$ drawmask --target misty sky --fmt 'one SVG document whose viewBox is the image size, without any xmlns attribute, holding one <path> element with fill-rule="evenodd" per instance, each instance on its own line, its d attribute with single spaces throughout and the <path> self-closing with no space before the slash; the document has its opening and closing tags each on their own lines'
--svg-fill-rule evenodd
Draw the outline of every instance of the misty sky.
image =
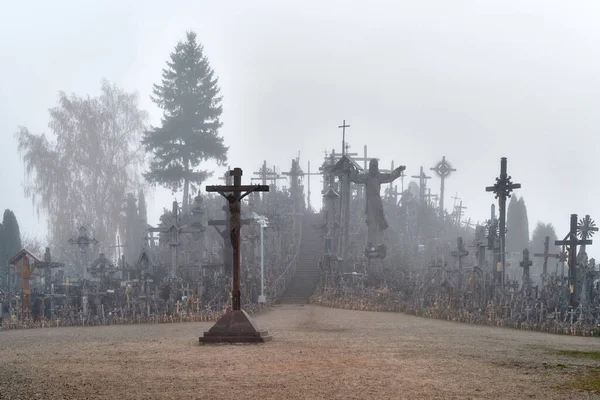
<svg viewBox="0 0 600 400">
<path fill-rule="evenodd" d="M 352 126 L 347 132 L 352 151 L 361 151 L 365 143 L 386 169 L 391 162 L 407 165 L 407 175 L 416 175 L 423 164 L 428 171 L 444 154 L 458 170 L 447 182 L 446 204 L 452 207 L 451 195 L 459 194 L 467 208 L 466 215 L 476 221 L 488 218 L 493 195 L 484 191 L 499 173 L 500 156 L 508 156 L 509 174 L 524 187 L 518 191 L 527 203 L 531 233 L 537 220 L 554 223 L 559 237 L 566 235 L 570 213 L 587 214 L 600 220 L 600 188 L 595 181 L 600 172 L 595 152 L 600 143 L 600 82 L 597 74 L 600 69 L 600 3 L 596 1 L 368 1 L 352 5 L 347 1 L 175 1 L 171 3 L 144 1 L 118 2 L 38 1 L 4 4 L 0 26 L 0 132 L 0 172 L 4 190 L 0 207 L 14 209 L 23 231 L 45 238 L 45 221 L 36 217 L 31 201 L 23 196 L 24 173 L 13 136 L 20 124 L 35 132 L 48 132 L 48 109 L 56 105 L 59 90 L 80 95 L 98 95 L 103 77 L 129 91 L 139 91 L 142 107 L 150 112 L 152 124 L 159 123 L 161 113 L 149 99 L 153 83 L 159 82 L 167 57 L 188 29 L 195 30 L 220 81 L 224 102 L 222 134 L 230 148 L 230 165 L 244 168 L 244 183 L 264 160 L 286 170 L 299 152 L 303 169 L 309 159 L 314 169 L 322 162 L 325 149 L 340 148 L 342 134 L 337 127 L 344 118 Z M 149 200 L 149 216 L 152 224 L 174 198 L 168 190 L 156 190 Z M 319 183 L 313 180 L 313 200 L 319 198 Z M 438 192 L 439 180 L 431 179 L 432 194 Z"/>
</svg>

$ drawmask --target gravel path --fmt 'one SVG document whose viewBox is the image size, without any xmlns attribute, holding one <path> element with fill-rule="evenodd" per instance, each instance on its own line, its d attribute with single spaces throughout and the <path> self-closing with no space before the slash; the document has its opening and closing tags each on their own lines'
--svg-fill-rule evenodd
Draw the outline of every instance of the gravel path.
<svg viewBox="0 0 600 400">
<path fill-rule="evenodd" d="M 394 313 L 376 313 L 323 308 L 312 306 L 282 306 L 255 318 L 261 328 L 268 328 L 275 340 L 265 345 L 198 346 L 198 337 L 213 324 L 207 323 L 114 326 L 87 328 L 66 328 L 0 332 L 0 399 L 290 399 L 540 399 L 600 398 L 598 395 L 560 388 L 591 368 L 598 365 L 599 361 L 556 355 L 551 349 L 598 351 L 600 339 L 561 336 L 432 320 Z"/>
</svg>

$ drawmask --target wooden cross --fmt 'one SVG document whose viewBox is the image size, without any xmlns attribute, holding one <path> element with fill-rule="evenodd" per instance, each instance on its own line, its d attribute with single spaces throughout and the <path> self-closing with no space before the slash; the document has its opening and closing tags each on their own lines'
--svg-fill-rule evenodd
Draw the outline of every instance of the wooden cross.
<svg viewBox="0 0 600 400">
<path fill-rule="evenodd" d="M 547 277 L 547 263 L 549 258 L 559 258 L 559 254 L 553 254 L 549 253 L 549 236 L 545 236 L 544 249 L 544 253 L 534 253 L 534 257 L 543 258 L 544 260 L 543 264 L 542 279 L 542 287 L 545 287 L 545 285 Z"/>
<path fill-rule="evenodd" d="M 196 297 L 195 302 L 194 300 L 193 304 L 196 305 L 196 311 L 197 315 L 199 313 L 199 309 L 200 301 L 199 297 Z"/>
<path fill-rule="evenodd" d="M 331 153 L 326 155 L 326 159 L 331 159 L 335 162 L 334 163 L 340 159 L 344 156 L 350 158 L 355 161 L 359 160 L 363 160 L 360 158 L 356 158 L 354 157 L 358 155 L 358 153 L 348 153 L 347 151 L 344 153 L 336 153 L 334 149 L 332 149 Z"/>
<path fill-rule="evenodd" d="M 294 212 L 296 213 L 300 211 L 299 198 L 299 179 L 305 175 L 299 164 L 297 160 L 292 159 L 292 164 L 291 168 L 289 172 L 284 172 L 281 174 L 287 176 L 291 177 L 290 190 L 292 198 Z"/>
<path fill-rule="evenodd" d="M 570 309 L 567 313 L 569 316 L 570 314 L 570 324 L 573 325 L 575 312 L 576 312 L 574 307 L 570 307 Z"/>
<path fill-rule="evenodd" d="M 269 180 L 275 188 L 277 180 L 287 179 L 286 177 L 282 177 L 276 172 L 276 168 L 274 166 L 271 168 L 267 168 L 267 164 L 265 159 L 261 168 L 258 172 L 254 172 L 254 175 L 260 176 L 256 178 L 251 178 L 251 181 L 261 181 L 263 186 L 268 184 Z M 226 185 L 230 185 L 230 183 L 227 183 L 227 179 L 231 179 L 229 174 L 225 179 L 226 181 Z"/>
<path fill-rule="evenodd" d="M 241 222 L 240 218 L 241 210 L 241 200 L 250 193 L 258 191 L 265 192 L 269 192 L 269 186 L 265 185 L 251 185 L 241 186 L 242 168 L 235 168 L 230 173 L 234 181 L 233 185 L 219 186 L 206 186 L 206 192 L 216 192 L 222 195 L 229 203 L 229 210 L 230 216 L 229 220 L 230 238 L 232 246 L 233 262 L 232 308 L 234 312 L 241 310 L 240 272 L 241 256 L 240 248 L 241 236 Z"/>
<path fill-rule="evenodd" d="M 561 265 L 561 278 L 564 277 L 564 268 L 565 264 L 568 260 L 568 253 L 565 246 L 564 245 L 561 247 L 561 251 L 558 255 L 558 261 Z M 558 277 L 558 264 L 557 262 L 556 270 L 556 274 Z M 568 236 L 568 234 L 566 238 L 565 236 L 565 240 Z"/>
<path fill-rule="evenodd" d="M 524 248 L 523 253 L 523 257 L 521 263 L 520 261 L 520 265 L 523 269 L 523 287 L 527 290 L 529 290 L 530 284 L 530 267 L 532 266 L 532 262 L 529 258 L 529 250 Z"/>
<path fill-rule="evenodd" d="M 455 211 L 456 207 L 456 205 L 457 201 L 462 200 L 462 199 L 458 197 L 458 193 L 456 193 L 456 195 L 451 197 L 454 201 L 453 208 L 453 212 Z"/>
<path fill-rule="evenodd" d="M 30 279 L 36 268 L 36 264 L 41 262 L 25 249 L 20 251 L 8 261 L 10 265 L 15 265 L 18 272 L 22 280 L 23 286 L 23 292 L 22 311 L 27 315 L 30 311 L 30 297 L 31 293 L 30 286 Z"/>
<path fill-rule="evenodd" d="M 429 187 L 427 190 L 427 195 L 426 193 L 425 197 L 427 200 L 427 204 L 431 206 L 433 205 L 433 203 L 432 199 L 436 199 L 437 197 L 437 195 L 433 194 L 432 196 L 431 191 L 431 190 Z"/>
<path fill-rule="evenodd" d="M 171 267 L 169 273 L 169 278 L 174 280 L 177 276 L 178 268 L 178 264 L 177 260 L 178 256 L 177 252 L 180 245 L 179 234 L 194 234 L 201 233 L 205 230 L 201 227 L 200 229 L 182 228 L 179 224 L 179 210 L 177 201 L 173 201 L 172 208 L 172 212 L 173 222 L 170 227 L 164 229 L 160 228 L 149 228 L 147 232 L 156 232 L 166 234 L 168 233 L 169 237 L 169 246 L 171 249 Z"/>
<path fill-rule="evenodd" d="M 423 202 L 425 197 L 426 180 L 431 178 L 430 176 L 426 176 L 424 172 L 423 166 L 421 166 L 420 169 L 420 174 L 417 176 L 411 176 L 411 178 L 414 178 L 419 179 L 420 197 L 420 201 Z"/>
<path fill-rule="evenodd" d="M 259 171 L 253 173 L 254 175 L 258 175 L 260 177 L 256 178 L 251 178 L 251 180 L 261 180 L 263 185 L 267 185 L 267 180 L 270 176 L 274 174 L 274 172 L 270 170 L 267 166 L 267 163 L 265 159 L 262 166 Z M 226 181 L 230 179 L 228 174 L 223 179 Z M 227 185 L 231 184 L 226 182 L 226 184 Z"/>
<path fill-rule="evenodd" d="M 500 215 L 499 216 L 499 232 L 500 246 L 501 278 L 502 288 L 505 288 L 505 246 L 506 224 L 506 200 L 511 197 L 511 192 L 515 189 L 521 188 L 521 184 L 512 183 L 512 177 L 507 174 L 507 158 L 502 156 L 501 161 L 500 176 L 496 178 L 496 183 L 492 186 L 486 187 L 486 192 L 491 192 L 495 193 L 495 198 L 497 198 L 499 202 Z"/>
<path fill-rule="evenodd" d="M 475 225 L 471 222 L 471 218 L 468 218 L 468 220 L 464 222 L 463 226 L 468 229 L 473 228 Z M 466 208 L 465 206 L 464 208 Z"/>
<path fill-rule="evenodd" d="M 350 127 L 350 125 L 347 125 L 345 120 L 344 118 L 343 123 L 340 127 L 339 125 L 338 128 L 341 128 L 343 133 L 342 148 L 342 154 L 343 156 L 346 152 L 346 148 L 345 133 L 345 129 Z"/>
<path fill-rule="evenodd" d="M 451 253 L 452 257 L 456 259 L 458 264 L 458 268 L 460 276 L 459 277 L 459 287 L 461 286 L 462 276 L 462 258 L 468 256 L 469 252 L 465 249 L 462 237 L 458 237 L 457 240 L 457 249 Z"/>
<path fill-rule="evenodd" d="M 304 174 L 307 176 L 307 207 L 309 210 L 312 209 L 311 204 L 311 192 L 310 179 L 311 175 L 321 175 L 321 173 L 319 172 L 315 172 L 311 173 L 310 165 L 310 161 L 308 161 L 308 166 L 307 173 Z"/>
<path fill-rule="evenodd" d="M 577 236 L 578 228 L 577 214 L 571 214 L 570 227 L 570 231 L 563 241 L 555 241 L 555 245 L 563 245 L 568 246 L 569 284 L 570 293 L 569 302 L 571 307 L 575 307 L 577 302 L 575 296 L 576 270 L 577 264 L 576 251 L 577 245 L 591 245 L 593 240 L 578 240 Z"/>
<path fill-rule="evenodd" d="M 464 214 L 462 210 L 467 209 L 467 207 L 462 205 L 462 200 L 461 200 L 458 206 L 455 207 L 455 218 L 456 224 L 460 226 L 461 218 Z"/>
</svg>

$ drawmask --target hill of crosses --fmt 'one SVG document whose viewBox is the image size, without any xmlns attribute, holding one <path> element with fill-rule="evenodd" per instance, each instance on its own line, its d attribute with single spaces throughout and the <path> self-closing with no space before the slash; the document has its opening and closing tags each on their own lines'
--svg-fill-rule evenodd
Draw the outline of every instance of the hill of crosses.
<svg viewBox="0 0 600 400">
<path fill-rule="evenodd" d="M 491 186 L 480 188 L 491 204 L 488 220 L 475 223 L 464 218 L 465 200 L 444 193 L 444 182 L 459 172 L 444 156 L 420 166 L 384 168 L 364 147 L 364 154 L 331 151 L 313 170 L 296 157 L 286 168 L 277 168 L 265 161 L 241 175 L 241 182 L 249 189 L 234 211 L 230 193 L 235 174 L 229 171 L 222 177 L 223 185 L 207 191 L 205 187 L 190 195 L 191 203 L 185 211 L 175 201 L 156 227 L 149 225 L 134 198 L 126 212 L 131 225 L 119 243 L 101 243 L 94 238 L 94 226 L 82 226 L 63 246 L 73 249 L 71 258 L 55 259 L 47 247 L 45 254 L 34 254 L 25 248 L 10 259 L 7 282 L 2 291 L 2 329 L 190 321 L 216 321 L 231 310 L 252 314 L 276 304 L 311 304 L 356 310 L 395 311 L 427 317 L 475 324 L 492 325 L 570 335 L 600 336 L 600 293 L 598 266 L 585 254 L 597 229 L 590 215 L 564 215 L 570 219 L 570 230 L 552 238 L 538 234 L 523 248 L 515 251 L 519 208 L 518 191 L 521 186 L 510 177 L 507 158 L 500 158 L 498 171 L 489 171 Z M 317 211 L 310 205 L 311 191 L 321 193 L 323 207 Z M 405 171 L 418 171 L 405 187 Z"/>
</svg>

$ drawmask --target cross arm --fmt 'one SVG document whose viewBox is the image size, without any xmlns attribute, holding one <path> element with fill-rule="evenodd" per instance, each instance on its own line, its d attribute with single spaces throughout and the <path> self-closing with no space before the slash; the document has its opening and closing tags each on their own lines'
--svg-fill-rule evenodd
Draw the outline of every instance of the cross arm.
<svg viewBox="0 0 600 400">
<path fill-rule="evenodd" d="M 226 226 L 227 223 L 229 223 L 225 220 L 211 220 L 209 221 L 208 222 L 208 226 Z M 254 220 L 250 219 L 242 219 L 240 221 L 242 225 L 248 224 Z"/>
<path fill-rule="evenodd" d="M 220 193 L 225 192 L 251 192 L 256 191 L 269 192 L 269 185 L 242 185 L 238 186 L 224 185 L 212 185 L 206 187 L 206 192 L 216 192 Z"/>
<path fill-rule="evenodd" d="M 576 245 L 592 245 L 592 240 L 566 240 L 558 241 L 559 240 L 555 241 L 555 245 L 563 245 L 567 246 Z"/>
<path fill-rule="evenodd" d="M 534 253 L 533 255 L 534 257 L 538 257 L 547 258 L 545 257 L 552 258 L 558 258 L 561 256 L 558 254 L 553 254 L 547 253 L 549 254 L 541 253 Z"/>
</svg>

